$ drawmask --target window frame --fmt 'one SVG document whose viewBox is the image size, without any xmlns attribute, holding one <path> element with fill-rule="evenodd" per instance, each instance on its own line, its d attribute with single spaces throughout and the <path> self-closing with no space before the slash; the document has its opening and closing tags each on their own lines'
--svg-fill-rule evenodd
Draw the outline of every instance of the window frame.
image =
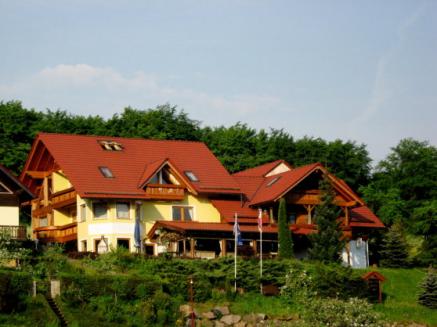
<svg viewBox="0 0 437 327">
<path fill-rule="evenodd" d="M 171 213 L 172 221 L 181 221 L 190 222 L 195 221 L 195 213 L 194 206 L 188 205 L 173 205 L 171 208 Z M 191 216 L 192 216 L 190 220 L 186 220 L 185 217 L 185 209 L 191 209 Z M 178 220 L 174 219 L 174 209 L 175 209 L 178 208 L 179 210 L 180 215 L 180 219 Z"/>
<path fill-rule="evenodd" d="M 109 203 L 107 202 L 99 201 L 97 202 L 93 202 L 92 207 L 93 205 L 93 219 L 96 220 L 103 220 L 108 219 L 109 205 Z M 105 205 L 106 209 L 106 213 L 104 217 L 97 217 L 95 213 L 96 213 L 95 209 L 96 205 Z"/>
<path fill-rule="evenodd" d="M 98 167 L 100 172 L 104 178 L 112 179 L 116 177 L 115 176 L 110 168 L 106 166 L 100 166 Z"/>
<path fill-rule="evenodd" d="M 116 218 L 118 219 L 127 220 L 131 219 L 130 208 L 131 210 L 131 203 L 128 201 L 116 201 L 115 204 L 116 214 Z M 119 215 L 119 211 L 118 206 L 120 204 L 127 204 L 127 217 L 120 217 Z"/>
</svg>

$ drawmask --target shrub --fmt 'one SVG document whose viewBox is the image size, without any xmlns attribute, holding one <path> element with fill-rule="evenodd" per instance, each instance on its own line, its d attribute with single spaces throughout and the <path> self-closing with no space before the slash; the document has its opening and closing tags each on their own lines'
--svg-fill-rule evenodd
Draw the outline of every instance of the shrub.
<svg viewBox="0 0 437 327">
<path fill-rule="evenodd" d="M 381 265 L 387 267 L 400 268 L 408 266 L 408 246 L 404 237 L 401 225 L 396 224 L 391 226 L 389 230 L 385 235 L 382 246 L 381 255 Z"/>
<path fill-rule="evenodd" d="M 12 271 L 4 271 L 0 270 L 0 312 L 9 313 L 13 311 L 20 311 L 25 309 L 26 305 L 26 299 L 30 292 L 32 285 L 32 279 L 30 274 L 22 272 Z"/>
<path fill-rule="evenodd" d="M 372 306 L 364 300 L 352 298 L 346 301 L 335 299 L 312 299 L 311 301 L 307 301 L 304 312 L 304 320 L 311 326 L 332 326 L 341 327 L 358 326 L 375 327 L 384 326 L 384 323 L 380 321 L 379 315 L 372 310 Z"/>
<path fill-rule="evenodd" d="M 286 200 L 283 198 L 281 198 L 279 203 L 278 216 L 278 230 L 279 252 L 279 258 L 289 258 L 293 257 L 293 242 L 291 236 L 291 230 L 290 232 L 286 211 Z"/>
<path fill-rule="evenodd" d="M 422 305 L 433 309 L 437 309 L 437 274 L 435 270 L 431 267 L 430 267 L 427 274 L 421 284 L 421 291 L 418 298 L 418 302 Z"/>
</svg>

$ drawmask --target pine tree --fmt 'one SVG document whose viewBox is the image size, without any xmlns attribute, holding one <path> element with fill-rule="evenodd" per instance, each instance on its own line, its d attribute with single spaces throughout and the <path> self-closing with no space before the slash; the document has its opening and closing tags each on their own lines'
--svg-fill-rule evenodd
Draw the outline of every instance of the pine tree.
<svg viewBox="0 0 437 327">
<path fill-rule="evenodd" d="M 315 222 L 317 225 L 318 232 L 311 235 L 310 238 L 312 246 L 309 250 L 309 255 L 311 259 L 326 263 L 331 262 L 341 262 L 341 253 L 345 245 L 345 241 L 343 239 L 343 233 L 340 228 L 339 223 L 337 219 L 339 215 L 339 210 L 333 203 L 335 197 L 335 193 L 328 178 L 324 177 L 319 184 L 319 188 L 321 192 L 321 203 L 315 208 Z"/>
<path fill-rule="evenodd" d="M 393 224 L 383 238 L 383 241 L 381 253 L 381 265 L 387 267 L 399 268 L 408 266 L 408 246 L 405 239 L 403 235 L 402 228 L 400 224 Z"/>
<path fill-rule="evenodd" d="M 293 243 L 289 226 L 287 218 L 286 209 L 286 202 L 284 198 L 281 198 L 279 203 L 278 218 L 278 228 L 279 250 L 279 258 L 289 258 L 293 257 Z"/>
<path fill-rule="evenodd" d="M 435 270 L 431 267 L 430 267 L 426 276 L 421 284 L 422 292 L 419 294 L 418 301 L 421 305 L 434 309 L 437 309 L 437 274 Z"/>
</svg>

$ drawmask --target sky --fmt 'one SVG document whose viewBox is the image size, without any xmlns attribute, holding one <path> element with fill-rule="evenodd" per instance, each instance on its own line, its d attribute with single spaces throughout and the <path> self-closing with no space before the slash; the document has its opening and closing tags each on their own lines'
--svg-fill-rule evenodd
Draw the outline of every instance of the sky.
<svg viewBox="0 0 437 327">
<path fill-rule="evenodd" d="M 203 126 L 229 126 L 240 121 L 256 129 L 282 128 L 296 138 L 305 136 L 349 140 L 364 143 L 375 162 L 383 159 L 402 138 L 411 137 L 437 145 L 437 1 L 408 0 L 363 1 L 195 0 L 124 1 L 106 0 L 24 0 L 20 1 L 0 0 L 0 101 L 20 100 L 26 108 L 64 110 L 74 114 L 110 117 L 128 106 L 143 110 L 168 103 L 182 109 L 193 119 L 201 121 Z"/>
</svg>

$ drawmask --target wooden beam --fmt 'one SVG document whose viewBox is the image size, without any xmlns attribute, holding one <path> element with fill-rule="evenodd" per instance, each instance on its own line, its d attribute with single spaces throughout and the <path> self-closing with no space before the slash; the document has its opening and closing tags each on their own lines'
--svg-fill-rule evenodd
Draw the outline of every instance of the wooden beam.
<svg viewBox="0 0 437 327">
<path fill-rule="evenodd" d="M 43 179 L 50 175 L 52 173 L 49 171 L 27 171 L 26 174 L 34 179 Z"/>
</svg>

